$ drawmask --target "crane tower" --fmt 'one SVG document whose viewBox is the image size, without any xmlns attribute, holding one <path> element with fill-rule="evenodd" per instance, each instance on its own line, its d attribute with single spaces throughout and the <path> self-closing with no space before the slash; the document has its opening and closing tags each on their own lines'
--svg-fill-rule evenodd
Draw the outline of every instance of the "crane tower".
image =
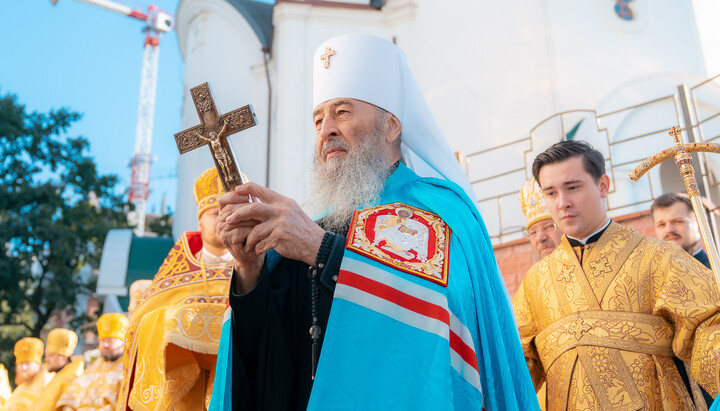
<svg viewBox="0 0 720 411">
<path fill-rule="evenodd" d="M 134 154 L 131 164 L 131 183 L 129 189 L 129 201 L 135 205 L 135 220 L 136 224 L 135 233 L 140 236 L 144 235 L 146 203 L 149 193 L 152 135 L 158 68 L 159 38 L 160 34 L 172 30 L 174 23 L 173 18 L 159 9 L 154 5 L 150 5 L 147 12 L 135 10 L 125 5 L 109 0 L 77 0 L 82 2 L 100 7 L 141 21 L 145 23 L 144 31 L 145 35 L 141 74 Z M 51 0 L 52 5 L 56 4 L 58 0 Z"/>
</svg>

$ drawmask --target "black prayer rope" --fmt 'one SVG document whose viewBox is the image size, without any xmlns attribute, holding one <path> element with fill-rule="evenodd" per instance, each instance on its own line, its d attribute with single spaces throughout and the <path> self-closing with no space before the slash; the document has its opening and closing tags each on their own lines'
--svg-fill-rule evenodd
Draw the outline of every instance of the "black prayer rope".
<svg viewBox="0 0 720 411">
<path fill-rule="evenodd" d="M 312 324 L 309 331 L 312 341 L 312 370 L 311 378 L 314 382 L 316 372 L 319 352 L 319 341 L 322 330 L 319 325 L 318 310 L 319 301 L 318 286 L 318 278 L 319 273 L 325 266 L 333 245 L 335 234 L 327 230 L 324 235 L 320 245 L 316 259 L 315 266 L 310 266 L 308 272 L 311 282 L 311 306 Z"/>
</svg>

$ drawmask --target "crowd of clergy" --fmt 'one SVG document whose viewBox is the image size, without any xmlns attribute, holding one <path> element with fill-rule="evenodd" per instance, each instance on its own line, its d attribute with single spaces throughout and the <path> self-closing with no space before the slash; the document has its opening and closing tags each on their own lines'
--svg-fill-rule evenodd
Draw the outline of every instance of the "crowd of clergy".
<svg viewBox="0 0 720 411">
<path fill-rule="evenodd" d="M 12 391 L 5 368 L 0 368 L 0 410 L 299 410 L 303 409 L 664 410 L 707 410 L 720 389 L 720 295 L 705 252 L 690 198 L 684 193 L 667 193 L 655 199 L 650 209 L 657 238 L 645 236 L 608 218 L 606 198 L 611 187 L 603 156 L 584 141 L 565 141 L 552 145 L 534 159 L 531 178 L 520 190 L 520 205 L 526 217 L 526 234 L 533 251 L 533 263 L 511 301 L 504 287 L 469 183 L 437 127 L 398 46 L 373 36 L 349 35 L 328 40 L 317 49 L 314 66 L 314 121 L 317 132 L 317 154 L 311 200 L 322 199 L 313 220 L 293 201 L 269 189 L 248 182 L 225 194 L 218 169 L 210 168 L 197 177 L 193 190 L 198 211 L 198 230 L 182 234 L 153 278 L 131 284 L 129 313 L 104 314 L 97 319 L 98 357 L 74 356 L 79 338 L 71 329 L 52 329 L 45 340 L 24 337 L 14 345 L 16 385 Z M 434 170 L 436 177 L 421 176 L 421 164 Z"/>
</svg>

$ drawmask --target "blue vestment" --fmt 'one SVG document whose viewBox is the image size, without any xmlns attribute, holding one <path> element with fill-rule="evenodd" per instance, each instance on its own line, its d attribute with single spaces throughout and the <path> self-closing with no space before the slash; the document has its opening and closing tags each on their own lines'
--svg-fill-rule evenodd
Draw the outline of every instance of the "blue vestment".
<svg viewBox="0 0 720 411">
<path fill-rule="evenodd" d="M 308 408 L 313 410 L 364 409 L 444 409 L 537 410 L 538 403 L 521 348 L 507 293 L 499 273 L 487 232 L 477 209 L 458 186 L 445 180 L 420 177 L 401 163 L 386 182 L 379 204 L 428 212 L 437 215 L 449 234 L 449 256 L 445 281 L 424 278 L 403 268 L 402 259 L 387 263 L 347 246 L 341 266 L 316 376 Z M 231 321 L 225 321 L 217 364 L 215 384 L 210 409 L 215 410 L 231 409 Z M 422 231 L 422 227 L 409 225 L 411 232 Z"/>
</svg>

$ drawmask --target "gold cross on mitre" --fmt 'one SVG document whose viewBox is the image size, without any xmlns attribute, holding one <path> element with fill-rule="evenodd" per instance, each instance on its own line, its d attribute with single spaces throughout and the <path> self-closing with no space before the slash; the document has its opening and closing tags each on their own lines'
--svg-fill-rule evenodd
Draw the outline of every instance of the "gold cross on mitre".
<svg viewBox="0 0 720 411">
<path fill-rule="evenodd" d="M 334 55 L 335 55 L 335 50 L 329 47 L 326 47 L 323 54 L 320 57 L 324 64 L 325 69 L 329 68 L 330 61 L 330 57 Z"/>
<path fill-rule="evenodd" d="M 652 156 L 635 168 L 629 175 L 632 180 L 636 181 L 656 165 L 674 156 L 675 163 L 680 169 L 680 173 L 684 181 L 687 193 L 690 198 L 699 226 L 701 235 L 706 246 L 709 259 L 718 287 L 720 287 L 720 257 L 702 203 L 692 164 L 691 152 L 707 152 L 720 153 L 720 143 L 693 143 L 683 144 L 682 139 L 682 130 L 677 127 L 673 127 L 669 132 L 676 145 Z"/>
<path fill-rule="evenodd" d="M 232 150 L 227 141 L 228 136 L 256 125 L 257 121 L 252 106 L 248 105 L 222 115 L 219 114 L 212 96 L 208 82 L 189 89 L 197 112 L 201 120 L 200 124 L 182 131 L 174 135 L 180 155 L 205 145 L 210 147 L 211 153 L 221 181 L 226 192 L 233 190 L 235 186 L 245 183 L 245 179 L 234 157 Z"/>
</svg>

